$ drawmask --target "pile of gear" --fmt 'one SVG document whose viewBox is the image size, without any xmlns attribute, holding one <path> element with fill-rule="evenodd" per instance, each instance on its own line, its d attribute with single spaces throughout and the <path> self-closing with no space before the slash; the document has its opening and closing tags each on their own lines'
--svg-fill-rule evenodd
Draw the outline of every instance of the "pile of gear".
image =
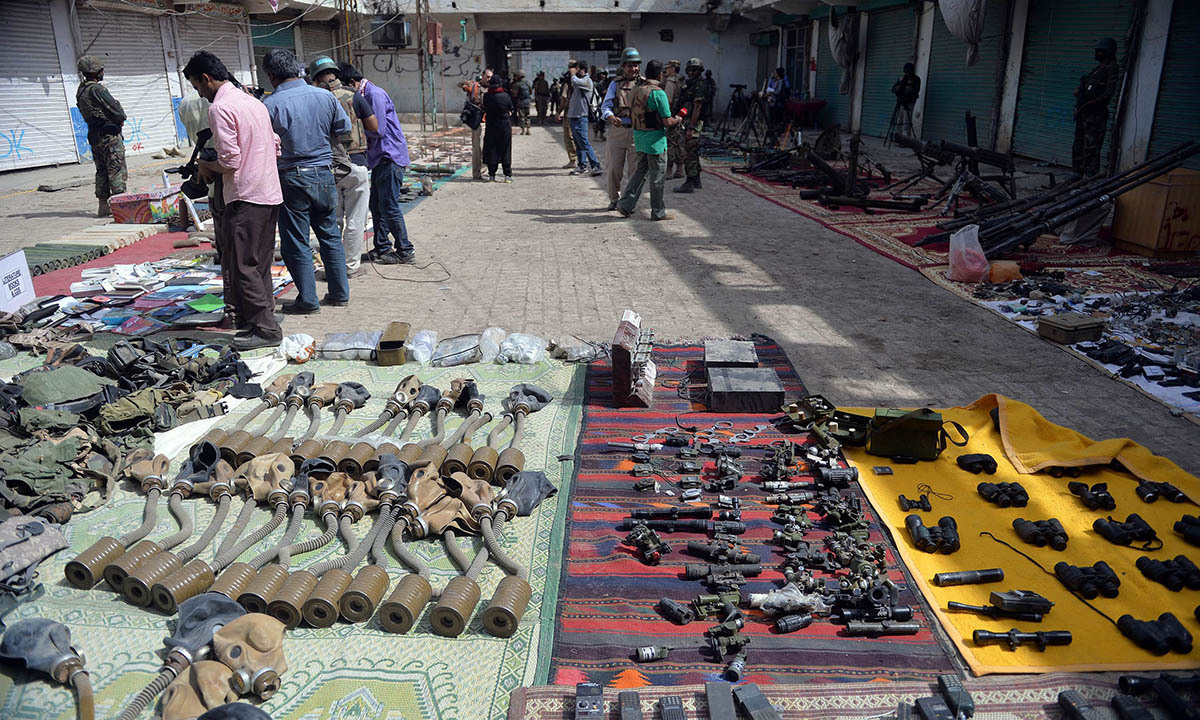
<svg viewBox="0 0 1200 720">
<path fill-rule="evenodd" d="M 123 474 L 147 493 L 142 525 L 119 537 L 102 537 L 65 566 L 66 581 L 74 587 L 88 590 L 103 581 L 130 603 L 179 617 L 182 628 L 192 607 L 210 608 L 199 614 L 210 619 L 222 611 L 270 626 L 251 633 L 251 641 L 270 635 L 276 648 L 287 630 L 303 624 L 324 629 L 339 621 L 361 624 L 379 612 L 379 622 L 387 632 L 408 633 L 432 600 L 429 616 L 434 633 L 453 638 L 464 632 L 481 598 L 477 578 L 490 560 L 506 573 L 481 616 L 486 632 L 503 639 L 514 635 L 532 596 L 527 569 L 501 548 L 504 526 L 513 518 L 527 516 L 556 490 L 541 471 L 526 471 L 521 445 L 527 417 L 553 401 L 550 393 L 533 384 L 516 384 L 501 404 L 501 415 L 482 445 L 472 446 L 473 437 L 494 419 L 473 379 L 455 379 L 444 392 L 409 375 L 399 383 L 374 421 L 353 435 L 338 434 L 348 415 L 366 404 L 371 395 L 360 383 L 316 384 L 311 372 L 277 377 L 263 392 L 261 401 L 230 429 L 215 428 L 198 441 L 172 476 L 167 458 L 142 449 L 129 453 Z M 266 698 L 278 688 L 283 659 L 251 672 L 221 657 L 220 635 L 235 625 L 222 621 L 225 627 L 211 643 L 221 663 L 204 662 L 198 647 L 169 652 L 160 675 L 122 711 L 119 720 L 133 720 L 164 690 L 163 715 L 166 720 L 186 720 L 244 693 Z M 461 572 L 441 588 L 432 587 L 429 566 L 406 547 L 407 541 L 440 537 L 448 557 Z M 209 523 L 192 543 L 194 510 L 184 500 L 205 495 L 216 506 Z M 344 553 L 297 569 L 292 558 L 324 547 L 339 537 Z M 178 529 L 165 537 L 150 539 L 163 493 Z M 389 542 L 397 558 L 411 570 L 389 591 Z M 287 522 L 279 541 L 246 562 L 237 559 Z M 482 548 L 470 559 L 457 541 L 462 534 L 482 537 Z M 409 439 L 423 418 L 433 417 L 433 436 L 418 442 Z M 288 435 L 300 411 L 309 421 L 303 434 Z M 269 511 L 269 518 L 247 532 L 258 507 Z M 373 514 L 372 524 L 360 541 L 354 525 Z M 201 557 L 222 529 L 226 533 L 210 559 Z M 447 432 L 446 419 L 454 412 L 464 417 L 454 432 Z M 299 540 L 308 514 L 316 524 L 307 539 Z M 228 522 L 235 495 L 243 501 L 235 520 Z M 332 420 L 326 433 L 318 436 L 324 409 Z M 248 429 L 265 412 L 267 419 Z"/>
</svg>

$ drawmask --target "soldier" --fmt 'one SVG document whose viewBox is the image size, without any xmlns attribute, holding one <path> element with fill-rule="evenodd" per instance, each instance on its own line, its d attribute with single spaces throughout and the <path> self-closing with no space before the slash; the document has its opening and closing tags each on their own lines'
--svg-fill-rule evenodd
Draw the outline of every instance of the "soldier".
<svg viewBox="0 0 1200 720">
<path fill-rule="evenodd" d="M 667 178 L 683 178 L 683 127 L 681 123 L 676 123 L 667 130 L 668 151 L 667 156 Z M 670 60 L 663 66 L 662 81 L 662 88 L 667 96 L 673 114 L 678 110 L 678 102 L 682 87 L 682 83 L 679 73 L 681 65 L 678 60 Z"/>
<path fill-rule="evenodd" d="M 516 70 L 513 75 L 512 86 L 509 91 L 516 111 L 516 118 L 520 127 L 522 135 L 530 135 L 530 110 L 532 90 L 525 78 L 524 71 Z"/>
<path fill-rule="evenodd" d="M 108 201 L 111 196 L 126 192 L 127 171 L 122 129 L 126 116 L 122 106 L 101 83 L 104 77 L 104 60 L 97 56 L 86 55 L 79 58 L 77 66 L 84 79 L 77 89 L 77 106 L 88 127 L 88 139 L 96 169 L 95 190 L 98 201 L 97 217 L 103 217 L 111 214 Z"/>
<path fill-rule="evenodd" d="M 606 142 L 607 186 L 609 201 L 608 211 L 615 210 L 621 194 L 622 183 L 628 180 L 636 162 L 631 100 L 636 86 L 644 80 L 640 76 L 641 59 L 637 48 L 627 47 L 622 54 L 621 75 L 610 82 L 601 105 L 601 118 L 610 127 Z"/>
<path fill-rule="evenodd" d="M 709 99 L 708 84 L 704 76 L 704 67 L 700 58 L 694 57 L 688 60 L 686 67 L 687 79 L 680 94 L 679 107 L 687 111 L 684 123 L 685 131 L 683 147 L 685 179 L 684 183 L 672 189 L 678 193 L 691 193 L 701 188 L 699 150 L 700 136 L 703 126 L 702 116 Z"/>
<path fill-rule="evenodd" d="M 366 162 L 367 141 L 361 121 L 352 121 L 350 134 L 331 139 L 334 177 L 340 200 L 337 211 L 338 225 L 342 232 L 348 278 L 365 273 L 361 260 L 366 219 L 369 207 L 369 173 Z M 352 82 L 353 66 L 346 63 L 341 66 L 328 56 L 319 56 L 309 64 L 308 71 L 314 85 L 325 88 L 333 94 L 349 117 L 353 118 L 355 92 L 342 81 L 341 74 L 346 71 L 348 80 Z"/>
<path fill-rule="evenodd" d="M 1119 69 L 1115 59 L 1117 48 L 1116 40 L 1104 37 L 1096 44 L 1094 56 L 1099 64 L 1082 78 L 1080 86 L 1075 90 L 1076 104 L 1074 115 L 1076 126 L 1072 154 L 1072 167 L 1074 172 L 1086 176 L 1094 175 L 1099 172 L 1101 151 L 1107 126 L 1110 103 L 1118 88 Z"/>
<path fill-rule="evenodd" d="M 545 118 L 551 94 L 551 87 L 546 80 L 544 71 L 539 71 L 536 76 L 533 85 L 534 100 L 540 126 L 545 126 Z"/>
</svg>

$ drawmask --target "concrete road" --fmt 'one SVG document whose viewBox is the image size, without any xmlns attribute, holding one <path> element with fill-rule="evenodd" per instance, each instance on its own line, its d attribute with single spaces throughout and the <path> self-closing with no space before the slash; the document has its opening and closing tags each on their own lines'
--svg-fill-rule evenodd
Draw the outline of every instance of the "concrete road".
<svg viewBox="0 0 1200 720">
<path fill-rule="evenodd" d="M 666 194 L 674 221 L 651 223 L 645 196 L 631 220 L 604 211 L 608 201 L 599 178 L 568 177 L 558 129 L 535 128 L 530 136 L 514 136 L 515 181 L 512 185 L 455 180 L 407 215 L 409 233 L 417 248 L 418 266 L 370 266 L 366 275 L 352 280 L 352 306 L 285 322 L 285 332 L 323 332 L 381 328 L 389 320 L 408 320 L 415 330 L 429 328 L 445 337 L 495 326 L 552 337 L 574 334 L 592 340 L 610 340 L 623 308 L 636 309 L 662 340 L 762 333 L 781 342 L 810 389 L 841 405 L 944 406 L 968 403 L 987 392 L 998 392 L 1032 404 L 1050 419 L 1096 438 L 1128 436 L 1200 474 L 1200 427 L 1170 414 L 1165 406 L 1112 379 L 1017 326 L 934 285 L 923 276 L 791 212 L 706 175 L 704 189 L 692 195 Z M 19 216 L 8 197 L 0 208 L 5 223 Z"/>
</svg>

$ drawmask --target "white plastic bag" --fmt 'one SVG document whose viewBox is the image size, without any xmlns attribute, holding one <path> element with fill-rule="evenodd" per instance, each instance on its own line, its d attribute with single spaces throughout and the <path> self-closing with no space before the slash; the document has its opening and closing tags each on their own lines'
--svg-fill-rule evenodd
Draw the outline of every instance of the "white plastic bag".
<svg viewBox="0 0 1200 720">
<path fill-rule="evenodd" d="M 413 337 L 412 341 L 408 345 L 410 359 L 421 364 L 426 364 L 430 362 L 437 342 L 437 332 L 433 330 L 423 330 L 417 332 Z"/>
<path fill-rule="evenodd" d="M 953 233 L 950 239 L 949 268 L 948 278 L 955 281 L 971 283 L 984 282 L 988 277 L 990 266 L 978 240 L 979 225 L 970 224 Z"/>
<path fill-rule="evenodd" d="M 371 360 L 383 331 L 361 331 L 350 333 L 328 333 L 317 345 L 318 356 L 323 359 L 348 360 Z"/>
<path fill-rule="evenodd" d="M 480 362 L 487 363 L 493 362 L 498 354 L 501 342 L 505 339 L 506 335 L 505 331 L 501 328 L 497 327 L 489 327 L 481 334 L 479 343 L 481 355 Z"/>
<path fill-rule="evenodd" d="M 523 364 L 535 364 L 545 355 L 546 341 L 539 337 L 520 333 L 512 333 L 506 337 L 500 345 L 499 352 L 495 361 L 500 364 L 511 362 Z"/>
<path fill-rule="evenodd" d="M 274 354 L 278 357 L 296 363 L 303 363 L 312 358 L 315 353 L 315 339 L 310 335 L 299 333 L 284 337 Z"/>
<path fill-rule="evenodd" d="M 478 362 L 481 356 L 480 347 L 480 334 L 464 335 L 446 339 L 439 342 L 433 354 L 432 365 L 436 367 L 448 367 L 471 363 Z"/>
</svg>

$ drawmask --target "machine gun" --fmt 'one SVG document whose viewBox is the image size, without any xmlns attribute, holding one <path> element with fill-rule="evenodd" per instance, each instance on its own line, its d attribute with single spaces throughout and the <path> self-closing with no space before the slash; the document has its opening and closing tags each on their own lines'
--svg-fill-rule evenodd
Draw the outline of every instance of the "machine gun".
<svg viewBox="0 0 1200 720">
<path fill-rule="evenodd" d="M 955 163 L 955 175 L 942 184 L 942 188 L 935 195 L 938 204 L 946 203 L 943 215 L 957 210 L 961 191 L 966 190 L 982 204 L 1007 202 L 1015 187 L 1013 176 L 1014 166 L 1011 156 L 982 148 L 959 144 L 947 140 L 924 142 L 916 138 L 896 135 L 893 139 L 899 144 L 914 151 L 919 158 L 936 158 L 940 164 Z M 922 171 L 896 185 L 904 191 L 923 178 L 939 179 L 930 172 L 924 173 L 926 162 L 922 159 Z M 997 168 L 1001 174 L 997 176 L 981 177 L 976 170 L 980 163 Z M 999 178 L 1011 189 L 1006 191 L 988 181 Z"/>
<path fill-rule="evenodd" d="M 185 196 L 191 199 L 198 199 L 208 196 L 208 185 L 199 177 L 198 160 L 215 161 L 217 157 L 216 150 L 207 146 L 212 137 L 212 130 L 207 128 L 198 132 L 195 141 L 195 146 L 188 162 L 184 165 L 166 169 L 167 173 L 180 175 L 184 180 L 181 186 L 181 190 Z"/>
</svg>

